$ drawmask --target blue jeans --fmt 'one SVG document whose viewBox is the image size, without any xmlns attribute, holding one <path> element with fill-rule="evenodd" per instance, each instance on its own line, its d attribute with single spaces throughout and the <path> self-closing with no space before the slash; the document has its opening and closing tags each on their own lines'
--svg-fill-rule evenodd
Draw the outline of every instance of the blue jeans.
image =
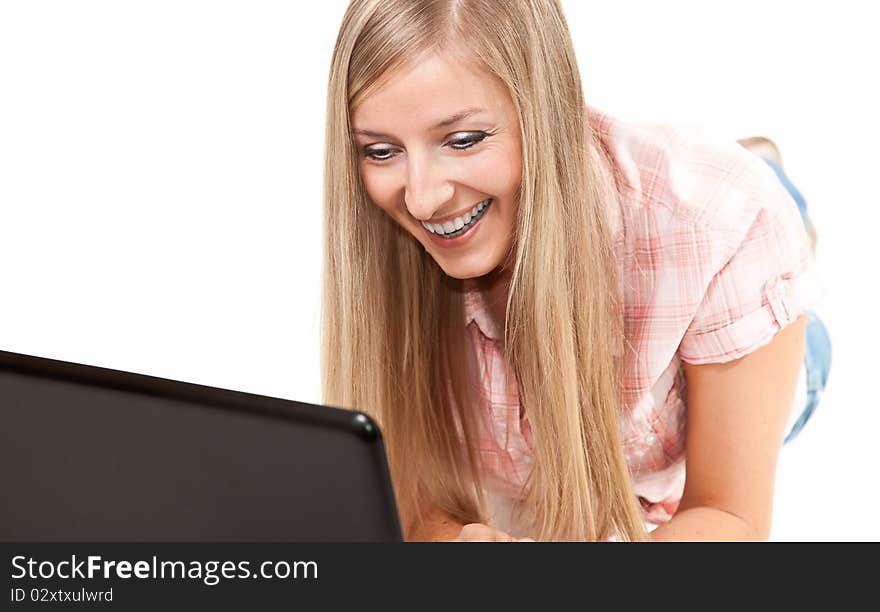
<svg viewBox="0 0 880 612">
<path fill-rule="evenodd" d="M 831 344 L 828 332 L 822 320 L 810 309 L 805 315 L 807 320 L 805 353 L 804 358 L 804 369 L 806 374 L 807 402 L 799 417 L 794 423 L 784 439 L 784 444 L 789 443 L 799 434 L 816 409 L 826 385 L 831 365 Z M 806 200 L 778 165 L 772 161 L 765 159 L 764 161 L 773 169 L 779 179 L 795 200 L 805 225 L 811 223 L 808 214 Z"/>
</svg>

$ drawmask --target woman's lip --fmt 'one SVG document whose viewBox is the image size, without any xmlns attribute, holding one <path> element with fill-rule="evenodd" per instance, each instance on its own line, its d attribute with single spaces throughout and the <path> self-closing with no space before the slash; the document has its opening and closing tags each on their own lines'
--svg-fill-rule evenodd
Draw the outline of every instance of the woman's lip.
<svg viewBox="0 0 880 612">
<path fill-rule="evenodd" d="M 472 239 L 475 234 L 479 231 L 483 224 L 484 220 L 491 211 L 487 210 L 468 231 L 454 238 L 445 238 L 440 235 L 434 233 L 420 225 L 425 233 L 427 233 L 434 242 L 439 245 L 445 247 L 456 247 L 461 245 Z M 495 203 L 493 198 L 488 206 L 490 207 Z"/>
</svg>

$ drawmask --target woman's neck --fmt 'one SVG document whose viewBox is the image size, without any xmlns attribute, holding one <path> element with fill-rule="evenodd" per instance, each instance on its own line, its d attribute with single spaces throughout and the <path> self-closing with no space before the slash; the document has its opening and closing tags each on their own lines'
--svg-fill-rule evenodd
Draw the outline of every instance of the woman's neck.
<svg viewBox="0 0 880 612">
<path fill-rule="evenodd" d="M 501 336 L 499 342 L 503 345 L 506 320 L 506 307 L 511 277 L 511 270 L 499 268 L 477 279 L 479 289 L 483 294 L 488 314 Z"/>
</svg>

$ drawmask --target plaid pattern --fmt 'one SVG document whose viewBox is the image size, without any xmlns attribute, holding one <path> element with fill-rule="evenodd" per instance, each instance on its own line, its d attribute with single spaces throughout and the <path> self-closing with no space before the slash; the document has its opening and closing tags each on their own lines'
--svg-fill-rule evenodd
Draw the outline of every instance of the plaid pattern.
<svg viewBox="0 0 880 612">
<path fill-rule="evenodd" d="M 685 479 L 686 382 L 681 362 L 697 364 L 724 362 L 739 358 L 768 343 L 775 333 L 810 308 L 824 292 L 815 276 L 808 238 L 795 202 L 765 163 L 734 143 L 716 143 L 694 130 L 626 123 L 590 107 L 590 123 L 609 152 L 620 175 L 621 202 L 608 210 L 619 269 L 625 328 L 623 399 L 620 418 L 625 455 L 647 523 L 668 522 L 680 503 Z M 466 331 L 478 357 L 482 394 L 491 410 L 484 417 L 479 451 L 485 463 L 488 493 L 509 500 L 518 499 L 532 462 L 532 444 L 526 406 L 521 409 L 515 379 L 508 373 L 500 348 L 501 330 L 496 328 L 474 283 L 467 281 L 465 301 Z"/>
</svg>

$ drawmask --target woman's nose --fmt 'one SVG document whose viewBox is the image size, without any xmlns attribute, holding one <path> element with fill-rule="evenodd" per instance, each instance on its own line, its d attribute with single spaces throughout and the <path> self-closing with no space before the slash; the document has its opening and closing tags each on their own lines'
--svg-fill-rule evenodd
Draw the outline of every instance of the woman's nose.
<svg viewBox="0 0 880 612">
<path fill-rule="evenodd" d="M 444 175 L 438 163 L 423 157 L 410 156 L 407 169 L 407 177 L 405 189 L 405 201 L 407 209 L 416 219 L 426 221 L 430 219 L 448 202 L 452 200 L 454 193 L 454 189 L 450 181 Z"/>
</svg>

